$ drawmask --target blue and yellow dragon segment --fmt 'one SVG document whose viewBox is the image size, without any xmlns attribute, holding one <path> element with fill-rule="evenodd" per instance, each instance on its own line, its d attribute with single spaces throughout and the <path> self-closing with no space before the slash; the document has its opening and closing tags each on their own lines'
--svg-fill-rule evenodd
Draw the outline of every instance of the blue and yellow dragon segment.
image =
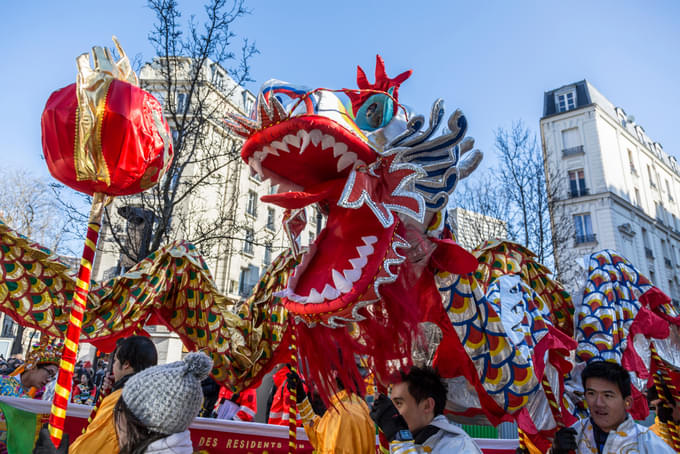
<svg viewBox="0 0 680 454">
<path fill-rule="evenodd" d="M 471 252 L 478 258 L 479 266 L 475 272 L 465 275 L 442 273 L 437 274 L 437 282 L 452 330 L 443 329 L 444 335 L 434 364 L 460 391 L 449 393 L 448 413 L 479 422 L 481 418 L 494 425 L 504 420 L 515 420 L 530 437 L 543 439 L 544 444 L 556 429 L 574 420 L 559 397 L 564 389 L 563 377 L 570 370 L 569 354 L 576 346 L 574 340 L 562 331 L 570 329 L 573 306 L 569 295 L 560 284 L 551 278 L 547 268 L 535 261 L 535 255 L 520 245 L 504 240 L 490 240 Z M 478 395 L 472 401 L 460 389 L 461 383 Z"/>
<path fill-rule="evenodd" d="M 677 331 L 680 326 L 680 313 L 669 297 L 664 294 L 626 258 L 611 250 L 603 250 L 591 254 L 587 263 L 587 273 L 581 302 L 576 314 L 576 328 L 575 337 L 578 343 L 576 351 L 576 369 L 580 370 L 587 362 L 601 360 L 620 363 L 630 372 L 633 386 L 634 405 L 630 413 L 637 419 L 643 419 L 649 414 L 645 395 L 649 387 L 658 385 L 657 379 L 663 380 L 671 389 L 675 389 L 674 394 L 680 400 L 680 393 L 676 391 L 680 384 L 680 356 L 676 353 L 680 348 L 680 338 Z M 568 386 L 575 411 L 584 410 L 580 400 L 582 396 L 578 393 L 582 386 L 575 372 L 568 380 Z M 659 393 L 661 400 L 665 399 L 665 393 Z"/>
</svg>

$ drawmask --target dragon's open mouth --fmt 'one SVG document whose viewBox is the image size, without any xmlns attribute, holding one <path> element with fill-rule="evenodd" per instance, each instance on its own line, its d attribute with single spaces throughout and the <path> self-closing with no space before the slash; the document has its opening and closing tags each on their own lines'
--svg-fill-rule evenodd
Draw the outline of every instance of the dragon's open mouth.
<svg viewBox="0 0 680 454">
<path fill-rule="evenodd" d="M 322 232 L 317 240 L 303 256 L 288 284 L 287 290 L 283 294 L 291 304 L 293 309 L 298 308 L 304 313 L 303 306 L 312 304 L 325 307 L 322 313 L 331 313 L 345 308 L 348 301 L 353 301 L 365 293 L 376 276 L 380 274 L 378 270 L 389 253 L 388 249 L 393 241 L 394 228 L 384 229 L 368 209 L 354 210 L 341 210 L 337 209 L 338 213 L 331 213 L 328 218 L 334 218 L 336 214 L 345 217 L 350 216 L 349 222 L 331 222 Z M 343 245 L 336 248 L 316 247 L 321 244 Z"/>
<path fill-rule="evenodd" d="M 290 119 L 260 131 L 251 137 L 244 145 L 241 156 L 260 177 L 271 179 L 273 184 L 280 184 L 286 188 L 307 187 L 326 181 L 346 177 L 353 168 L 372 162 L 377 158 L 377 153 L 365 142 L 332 120 L 321 116 L 307 115 Z"/>
</svg>

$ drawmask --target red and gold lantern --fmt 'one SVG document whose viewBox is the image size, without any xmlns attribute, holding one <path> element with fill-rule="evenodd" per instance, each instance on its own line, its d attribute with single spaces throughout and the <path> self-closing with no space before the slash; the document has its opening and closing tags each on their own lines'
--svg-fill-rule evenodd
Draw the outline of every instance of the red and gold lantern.
<svg viewBox="0 0 680 454">
<path fill-rule="evenodd" d="M 161 105 L 152 95 L 138 87 L 138 81 L 126 55 L 114 37 L 121 58 L 116 62 L 107 48 L 93 47 L 94 68 L 90 68 L 90 56 L 86 53 L 77 58 L 78 73 L 77 82 L 54 92 L 48 100 L 41 119 L 43 151 L 51 174 L 67 186 L 93 196 L 93 202 L 89 218 L 87 234 L 77 280 L 50 418 L 50 434 L 55 446 L 59 446 L 63 433 L 66 410 L 70 394 L 83 316 L 89 291 L 90 277 L 104 206 L 111 197 L 138 193 L 155 185 L 164 174 L 172 160 L 172 145 L 169 127 L 163 118 Z"/>
</svg>

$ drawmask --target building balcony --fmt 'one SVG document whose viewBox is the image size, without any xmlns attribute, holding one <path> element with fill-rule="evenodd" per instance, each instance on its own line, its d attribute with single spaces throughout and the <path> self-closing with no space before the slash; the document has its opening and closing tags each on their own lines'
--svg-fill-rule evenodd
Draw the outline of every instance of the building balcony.
<svg viewBox="0 0 680 454">
<path fill-rule="evenodd" d="M 664 263 L 666 267 L 671 268 L 672 268 L 672 264 L 671 259 L 667 258 L 664 258 Z"/>
<path fill-rule="evenodd" d="M 654 255 L 650 247 L 645 247 L 645 256 L 650 259 L 654 259 Z"/>
<path fill-rule="evenodd" d="M 571 156 L 575 155 L 584 154 L 584 148 L 582 144 L 578 146 L 567 148 L 562 150 L 562 153 L 563 157 Z"/>
<path fill-rule="evenodd" d="M 596 236 L 596 234 L 587 234 L 585 235 L 575 235 L 575 245 L 585 244 L 590 243 L 594 243 L 597 241 Z"/>
<path fill-rule="evenodd" d="M 576 191 L 570 191 L 569 194 L 569 198 L 575 198 L 584 196 L 589 195 L 589 190 L 588 188 L 584 188 Z"/>
</svg>

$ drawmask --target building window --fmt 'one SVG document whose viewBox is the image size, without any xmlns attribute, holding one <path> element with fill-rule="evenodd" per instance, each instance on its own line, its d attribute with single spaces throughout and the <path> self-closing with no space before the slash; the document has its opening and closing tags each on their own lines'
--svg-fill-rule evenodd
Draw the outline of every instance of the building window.
<svg viewBox="0 0 680 454">
<path fill-rule="evenodd" d="M 589 194 L 585 184 L 584 173 L 584 169 L 577 169 L 568 172 L 570 184 L 570 197 L 578 197 L 583 196 Z"/>
<path fill-rule="evenodd" d="M 648 164 L 647 166 L 648 176 L 650 184 L 651 187 L 655 189 L 657 188 L 655 174 L 656 173 L 652 171 L 652 169 Z"/>
<path fill-rule="evenodd" d="M 627 151 L 628 155 L 630 170 L 633 174 L 637 175 L 637 171 L 633 160 L 632 152 L 629 148 Z"/>
<path fill-rule="evenodd" d="M 655 208 L 655 213 L 656 219 L 660 222 L 665 225 L 666 223 L 665 214 L 665 210 L 661 202 L 656 201 L 654 202 Z"/>
<path fill-rule="evenodd" d="M 267 217 L 266 228 L 271 231 L 274 231 L 275 217 L 275 209 L 268 206 L 267 211 Z"/>
<path fill-rule="evenodd" d="M 239 295 L 244 298 L 248 297 L 251 293 L 252 289 L 257 283 L 259 279 L 259 268 L 253 265 L 250 265 L 246 268 L 242 268 L 241 271 L 239 281 Z"/>
<path fill-rule="evenodd" d="M 641 199 L 640 192 L 638 188 L 636 188 L 634 189 L 635 195 L 636 206 L 641 207 L 642 203 L 641 204 Z"/>
<path fill-rule="evenodd" d="M 242 94 L 243 100 L 244 111 L 246 115 L 249 115 L 253 106 L 253 101 L 249 96 L 249 95 L 248 91 L 244 90 L 243 90 Z"/>
<path fill-rule="evenodd" d="M 653 251 L 650 244 L 649 237 L 647 230 L 644 228 L 641 229 L 642 234 L 643 244 L 645 251 L 645 256 L 650 259 L 654 259 L 654 256 Z"/>
<path fill-rule="evenodd" d="M 271 264 L 272 256 L 272 246 L 269 242 L 265 244 L 265 247 L 264 258 L 263 263 L 267 266 Z"/>
<path fill-rule="evenodd" d="M 576 100 L 575 91 L 572 90 L 565 93 L 560 94 L 556 95 L 556 103 L 558 112 L 564 112 L 568 110 L 571 110 L 575 108 Z"/>
<path fill-rule="evenodd" d="M 235 280 L 230 280 L 229 283 L 229 293 L 233 294 L 237 292 L 238 286 L 238 282 Z"/>
<path fill-rule="evenodd" d="M 2 337 L 11 337 L 15 336 L 15 329 L 14 331 L 15 324 L 11 317 L 5 314 L 3 320 L 2 333 Z"/>
<path fill-rule="evenodd" d="M 590 214 L 583 214 L 574 216 L 575 240 L 575 244 L 591 243 L 596 241 L 596 237 L 592 229 L 591 217 Z"/>
<path fill-rule="evenodd" d="M 252 229 L 250 228 L 246 228 L 245 231 L 245 237 L 243 245 L 243 252 L 249 255 L 253 255 L 254 249 L 254 233 Z"/>
<path fill-rule="evenodd" d="M 580 133 L 578 128 L 572 128 L 561 131 L 563 148 L 562 153 L 564 157 L 568 156 L 580 154 L 584 154 L 584 149 L 582 144 L 581 139 Z"/>
<path fill-rule="evenodd" d="M 151 91 L 152 96 L 160 103 L 163 108 L 165 104 L 165 97 L 164 93 L 160 92 L 154 92 L 156 91 L 152 92 Z"/>
<path fill-rule="evenodd" d="M 181 114 L 185 113 L 187 111 L 188 105 L 188 95 L 185 93 L 178 93 L 176 96 L 176 103 L 175 107 L 176 109 L 176 113 Z"/>
<path fill-rule="evenodd" d="M 255 191 L 251 190 L 249 191 L 248 192 L 248 197 L 246 209 L 246 213 L 254 217 L 258 216 L 257 215 L 257 194 Z"/>
<path fill-rule="evenodd" d="M 669 253 L 667 244 L 665 240 L 661 238 L 661 242 L 662 252 L 664 256 L 664 263 L 666 267 L 671 268 L 672 268 L 672 262 Z"/>
<path fill-rule="evenodd" d="M 670 185 L 668 180 L 665 180 L 666 187 L 668 195 L 668 200 L 669 202 L 673 202 L 674 201 L 674 197 L 673 197 Z"/>
<path fill-rule="evenodd" d="M 650 269 L 649 273 L 651 285 L 652 284 L 653 286 L 656 281 L 655 275 L 655 271 Z"/>
<path fill-rule="evenodd" d="M 211 69 L 212 69 L 212 80 L 213 84 L 219 88 L 223 88 L 224 86 L 224 74 L 221 73 L 217 66 L 218 65 L 213 65 Z"/>
</svg>

